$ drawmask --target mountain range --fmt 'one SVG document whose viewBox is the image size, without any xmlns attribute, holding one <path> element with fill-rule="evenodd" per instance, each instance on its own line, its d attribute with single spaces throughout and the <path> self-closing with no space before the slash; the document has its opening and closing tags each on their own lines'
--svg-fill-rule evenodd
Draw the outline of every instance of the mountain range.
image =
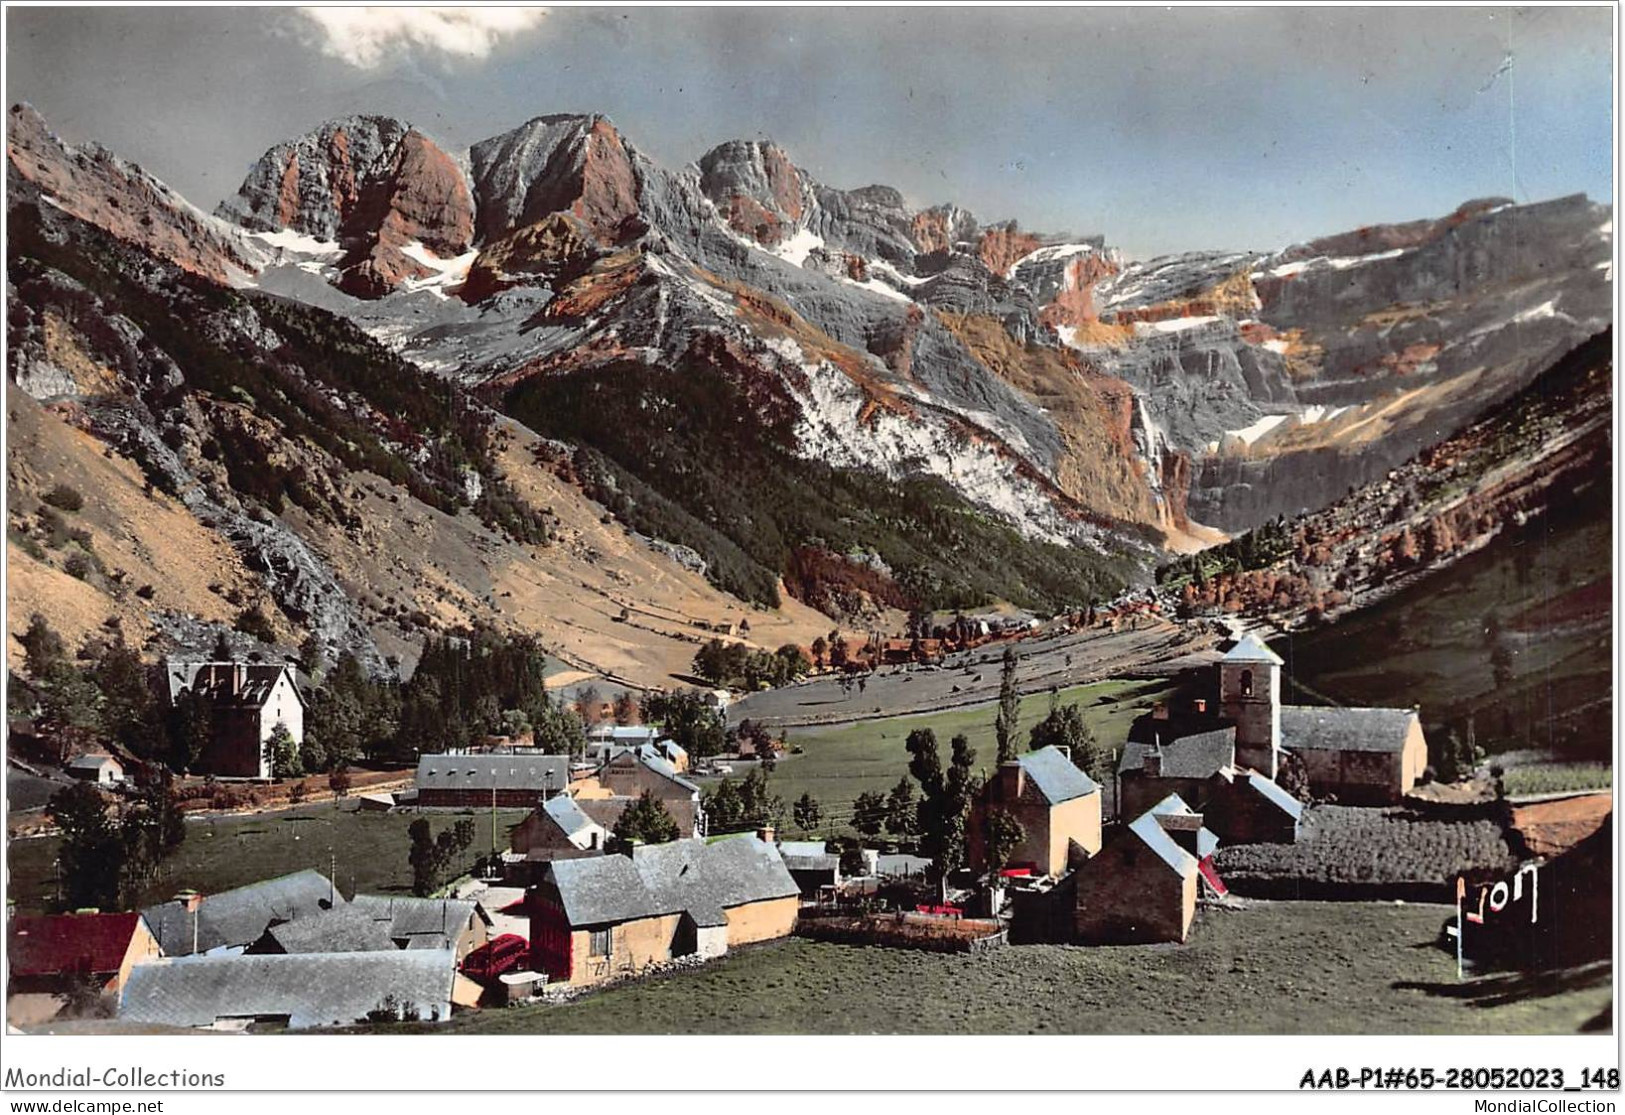
<svg viewBox="0 0 1625 1115">
<path fill-rule="evenodd" d="M 1144 581 L 1156 562 L 1342 497 L 1455 433 L 1611 324 L 1612 209 L 1577 196 L 1524 205 L 1484 198 L 1438 218 L 1364 228 L 1269 252 L 1199 251 L 1133 262 L 1098 236 L 1057 239 L 945 205 L 917 209 L 886 185 L 846 189 L 821 184 L 771 141 L 729 141 L 677 171 L 655 164 L 603 115 L 548 115 L 459 151 L 387 116 L 344 117 L 269 149 L 212 215 L 111 151 L 63 143 L 31 107 L 8 115 L 12 457 L 21 431 L 44 456 L 12 467 L 12 571 L 50 599 L 66 572 L 36 503 L 58 472 L 122 470 L 90 532 L 105 604 L 65 610 L 85 630 L 115 614 L 151 634 L 184 640 L 190 617 L 226 622 L 258 607 L 281 641 L 408 659 L 424 629 L 482 618 L 543 628 L 581 667 L 650 682 L 689 654 L 700 617 L 752 613 L 753 639 L 803 639 L 834 623 L 871 623 L 897 611 L 1008 602 L 1037 611 L 1062 611 Z M 183 587 L 158 552 L 183 534 L 217 573 Z M 152 539 L 160 510 L 186 524 Z M 150 595 L 119 598 L 115 573 Z"/>
</svg>

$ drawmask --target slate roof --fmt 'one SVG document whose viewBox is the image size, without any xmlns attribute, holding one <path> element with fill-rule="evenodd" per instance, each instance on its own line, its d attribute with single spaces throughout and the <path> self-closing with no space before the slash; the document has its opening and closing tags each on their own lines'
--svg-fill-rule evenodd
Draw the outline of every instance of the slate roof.
<svg viewBox="0 0 1625 1115">
<path fill-rule="evenodd" d="M 570 925 L 581 926 L 625 921 L 687 911 L 699 925 L 721 925 L 727 908 L 757 901 L 797 896 L 800 892 L 777 849 L 750 834 L 709 843 L 696 838 L 634 848 L 633 858 L 618 855 L 551 861 L 546 873 L 558 890 Z"/>
<path fill-rule="evenodd" d="M 49 976 L 67 973 L 87 972 L 97 974 L 116 972 L 121 965 L 141 919 L 138 913 L 100 913 L 44 916 L 14 916 L 9 921 L 7 957 L 12 975 L 18 976 Z"/>
<path fill-rule="evenodd" d="M 646 762 L 653 760 L 665 765 L 661 770 L 663 774 L 669 766 L 671 777 L 678 781 L 683 781 L 677 773 L 674 756 L 687 756 L 686 751 L 672 741 L 665 740 L 657 742 L 643 742 L 636 745 L 611 744 L 606 761 L 612 760 L 624 753 L 631 753 Z"/>
<path fill-rule="evenodd" d="M 263 707 L 281 677 L 288 672 L 295 696 L 304 705 L 306 700 L 290 667 L 285 664 L 221 661 L 185 662 L 173 660 L 166 664 L 166 679 L 172 703 L 183 690 L 190 689 L 209 698 L 216 706 L 257 709 Z"/>
<path fill-rule="evenodd" d="M 743 834 L 711 843 L 698 839 L 635 847 L 632 862 L 648 889 L 672 909 L 687 909 L 701 925 L 722 923 L 699 921 L 701 914 L 758 901 L 799 896 L 800 890 L 785 865 L 777 848 L 751 834 Z"/>
<path fill-rule="evenodd" d="M 109 764 L 121 766 L 113 756 L 102 754 L 95 755 L 83 755 L 76 758 L 68 764 L 69 769 L 98 770 Z"/>
<path fill-rule="evenodd" d="M 1031 783 L 1052 806 L 1099 792 L 1100 787 L 1055 746 L 1050 746 L 1019 756 L 1017 760 Z"/>
<path fill-rule="evenodd" d="M 244 947 L 259 939 L 273 922 L 298 920 L 344 904 L 344 900 L 326 877 L 311 869 L 204 897 L 197 911 L 197 951 L 205 952 L 222 947 Z M 193 917 L 177 899 L 142 911 L 167 956 L 190 955 L 193 950 Z"/>
<path fill-rule="evenodd" d="M 568 755 L 447 755 L 421 755 L 414 786 L 419 790 L 469 789 L 482 791 L 499 790 L 534 790 L 539 794 L 545 789 L 562 790 L 569 784 Z"/>
<path fill-rule="evenodd" d="M 634 753 L 635 757 L 646 767 L 660 774 L 673 782 L 695 794 L 700 792 L 698 785 L 684 778 L 674 765 L 661 756 L 653 754 L 645 754 L 640 751 Z"/>
<path fill-rule="evenodd" d="M 1172 794 L 1128 824 L 1128 829 L 1158 856 L 1162 861 L 1183 878 L 1192 876 L 1197 871 L 1197 859 L 1182 848 L 1164 829 L 1158 819 L 1159 815 L 1191 812 L 1185 802 L 1176 794 Z"/>
<path fill-rule="evenodd" d="M 285 953 L 293 954 L 382 951 L 395 949 L 397 945 L 388 932 L 388 923 L 381 922 L 365 909 L 346 906 L 271 927 L 266 934 Z"/>
<path fill-rule="evenodd" d="M 587 829 L 598 826 L 570 796 L 561 794 L 543 803 L 542 810 L 558 827 L 568 837 L 573 837 Z"/>
<path fill-rule="evenodd" d="M 673 912 L 662 907 L 657 897 L 650 892 L 630 859 L 622 855 L 605 856 L 551 861 L 545 873 L 559 893 L 567 919 L 572 926 L 580 926 L 627 921 Z"/>
<path fill-rule="evenodd" d="M 184 1027 L 211 1026 L 219 1019 L 288 1016 L 290 1028 L 350 1024 L 362 1020 L 388 997 L 419 1009 L 425 1019 L 449 1017 L 456 955 L 451 949 L 392 951 L 239 956 L 201 956 L 157 960 L 132 967 L 119 1006 L 120 1021 Z"/>
<path fill-rule="evenodd" d="M 1235 727 L 1225 727 L 1162 742 L 1162 777 L 1175 778 L 1206 779 L 1221 770 L 1234 764 L 1235 742 Z M 1118 768 L 1120 774 L 1142 771 L 1146 754 L 1154 750 L 1153 744 L 1132 741 L 1125 744 Z"/>
<path fill-rule="evenodd" d="M 1400 751 L 1417 716 L 1416 710 L 1380 708 L 1329 708 L 1287 705 L 1280 709 L 1282 744 L 1289 749 L 1352 751 Z"/>
<path fill-rule="evenodd" d="M 444 899 L 356 894 L 350 903 L 351 907 L 361 910 L 386 927 L 387 936 L 406 947 L 447 947 L 454 945 L 470 918 L 477 916 L 490 925 L 491 918 L 478 903 L 472 900 Z M 430 946 L 420 945 L 419 941 L 433 942 Z"/>
<path fill-rule="evenodd" d="M 1279 666 L 1284 665 L 1284 661 L 1255 635 L 1248 633 L 1236 645 L 1224 655 L 1222 661 L 1231 662 L 1264 662 Z"/>
<path fill-rule="evenodd" d="M 831 872 L 839 874 L 840 856 L 828 853 L 815 855 L 785 855 L 781 857 L 787 870 L 794 872 Z"/>
<path fill-rule="evenodd" d="M 1257 773 L 1247 776 L 1246 780 L 1249 787 L 1287 814 L 1295 821 L 1301 820 L 1304 804 L 1288 793 L 1274 781 Z"/>
</svg>

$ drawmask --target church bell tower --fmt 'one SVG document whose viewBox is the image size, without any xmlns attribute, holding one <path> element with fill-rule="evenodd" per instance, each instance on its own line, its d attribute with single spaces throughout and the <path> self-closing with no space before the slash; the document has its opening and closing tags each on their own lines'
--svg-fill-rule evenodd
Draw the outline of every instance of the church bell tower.
<svg viewBox="0 0 1625 1115">
<path fill-rule="evenodd" d="M 1219 694 L 1222 715 L 1236 725 L 1236 763 L 1238 767 L 1250 768 L 1272 779 L 1277 776 L 1280 756 L 1280 670 L 1284 661 L 1254 635 L 1248 634 L 1220 660 L 1219 667 Z"/>
</svg>

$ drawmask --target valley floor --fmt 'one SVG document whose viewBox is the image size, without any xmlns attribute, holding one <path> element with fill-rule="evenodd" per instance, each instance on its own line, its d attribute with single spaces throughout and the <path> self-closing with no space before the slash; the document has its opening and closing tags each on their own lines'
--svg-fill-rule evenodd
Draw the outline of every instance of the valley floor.
<svg viewBox="0 0 1625 1115">
<path fill-rule="evenodd" d="M 570 1004 L 484 1010 L 425 1031 L 454 1033 L 751 1034 L 922 1033 L 926 1034 L 1081 1033 L 1513 1034 L 1560 1033 L 1611 1028 L 1611 974 L 1606 964 L 1549 976 L 1487 976 L 1457 983 L 1453 958 L 1434 943 L 1451 908 L 1433 905 L 1247 901 L 1234 908 L 1203 908 L 1187 944 L 1113 947 L 1011 946 L 971 957 L 791 940 L 746 950 L 699 971 L 667 975 L 597 993 Z"/>
</svg>

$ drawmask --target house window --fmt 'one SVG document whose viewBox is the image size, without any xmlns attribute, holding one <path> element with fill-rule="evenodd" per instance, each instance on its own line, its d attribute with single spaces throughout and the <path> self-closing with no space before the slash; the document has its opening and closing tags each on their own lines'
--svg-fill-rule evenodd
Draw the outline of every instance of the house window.
<svg viewBox="0 0 1625 1115">
<path fill-rule="evenodd" d="M 1240 691 L 1242 696 L 1249 697 L 1253 695 L 1253 675 L 1251 670 L 1243 670 L 1240 675 Z"/>
<path fill-rule="evenodd" d="M 608 927 L 603 929 L 590 931 L 590 955 L 594 957 L 607 957 L 612 955 L 612 929 Z"/>
</svg>

